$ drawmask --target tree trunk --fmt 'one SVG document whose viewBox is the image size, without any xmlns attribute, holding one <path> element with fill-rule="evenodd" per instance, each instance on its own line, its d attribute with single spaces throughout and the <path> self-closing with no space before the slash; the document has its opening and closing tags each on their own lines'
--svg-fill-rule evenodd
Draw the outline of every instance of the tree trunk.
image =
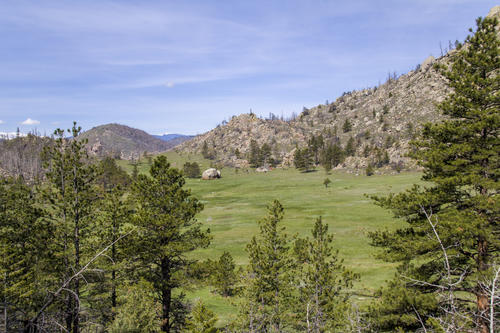
<svg viewBox="0 0 500 333">
<path fill-rule="evenodd" d="M 112 287 L 111 294 L 112 316 L 112 320 L 116 319 L 115 318 L 115 313 L 117 304 L 116 283 L 116 271 L 114 266 L 116 262 L 117 258 L 116 257 L 116 246 L 113 242 L 112 248 L 112 252 L 111 257 L 113 265 L 112 274 Z M 113 235 L 112 239 L 114 243 L 115 242 L 117 237 L 116 235 L 117 231 L 117 224 L 115 218 L 113 221 Z"/>
<path fill-rule="evenodd" d="M 486 291 L 478 286 L 476 295 L 477 299 L 477 307 L 478 315 L 477 320 L 478 332 L 483 333 L 489 333 L 489 327 L 487 317 L 489 310 L 489 300 Z M 478 271 L 480 274 L 488 270 L 487 263 L 488 245 L 486 240 L 480 236 L 478 243 L 478 260 L 477 258 Z"/>
<path fill-rule="evenodd" d="M 164 332 L 170 332 L 171 323 L 170 320 L 171 304 L 171 300 L 172 294 L 171 296 L 170 279 L 170 263 L 168 258 L 163 258 L 161 263 L 162 283 L 163 283 L 162 290 L 162 323 L 161 330 Z"/>
<path fill-rule="evenodd" d="M 66 328 L 67 332 L 71 332 L 72 328 L 73 318 L 73 305 L 72 299 L 73 301 L 73 294 L 72 296 L 69 292 L 67 296 L 66 307 L 66 316 L 65 320 L 66 322 Z"/>
<path fill-rule="evenodd" d="M 80 300 L 79 277 L 75 278 L 75 285 L 74 289 L 75 297 L 75 306 L 73 310 L 74 315 L 73 318 L 73 333 L 79 333 L 79 304 Z M 76 271 L 80 270 L 80 250 L 79 227 L 79 213 L 77 208 L 75 216 L 75 224 L 74 235 L 75 239 L 74 241 L 75 251 L 75 269 Z M 78 199 L 75 204 L 78 205 Z"/>
<path fill-rule="evenodd" d="M 8 295 L 4 294 L 4 309 L 3 314 L 4 318 L 4 332 L 7 333 L 8 331 L 8 305 L 7 296 Z M 4 276 L 4 287 L 6 290 L 7 286 L 7 273 L 5 273 Z"/>
</svg>

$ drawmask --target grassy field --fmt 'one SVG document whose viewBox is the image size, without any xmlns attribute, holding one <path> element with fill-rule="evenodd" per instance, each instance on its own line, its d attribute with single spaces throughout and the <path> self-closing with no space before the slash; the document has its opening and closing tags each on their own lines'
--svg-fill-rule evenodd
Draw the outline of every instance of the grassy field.
<svg viewBox="0 0 500 333">
<path fill-rule="evenodd" d="M 212 230 L 213 240 L 209 248 L 197 251 L 194 255 L 200 259 L 216 259 L 225 251 L 230 251 L 238 265 L 244 265 L 248 262 L 245 246 L 258 231 L 257 221 L 266 215 L 266 205 L 277 198 L 285 208 L 284 224 L 288 233 L 303 236 L 309 235 L 316 218 L 322 216 L 324 222 L 328 223 L 329 229 L 335 236 L 335 245 L 346 266 L 360 274 L 361 280 L 355 284 L 355 290 L 360 294 L 370 293 L 394 275 L 394 265 L 386 263 L 375 258 L 376 249 L 369 245 L 368 232 L 383 228 L 394 229 L 401 222 L 391 217 L 391 213 L 376 206 L 365 195 L 399 192 L 419 181 L 420 174 L 415 172 L 369 177 L 362 175 L 357 176 L 341 172 L 333 172 L 327 176 L 323 170 L 307 173 L 301 173 L 294 169 L 277 169 L 265 174 L 249 170 L 238 170 L 223 168 L 221 179 L 209 181 L 188 178 L 186 186 L 191 189 L 193 194 L 204 203 L 205 207 L 197 218 Z M 229 301 L 215 295 L 206 288 L 189 293 L 190 298 L 200 297 L 225 322 L 234 310 Z M 198 161 L 202 166 L 202 170 L 208 167 L 210 162 L 194 155 L 184 156 L 172 152 L 167 155 L 173 166 L 181 168 L 184 161 Z M 323 184 L 325 177 L 329 178 L 332 182 L 327 189 Z M 148 167 L 145 163 L 139 166 L 140 172 L 147 172 Z M 119 162 L 130 171 L 130 166 L 124 161 Z"/>
</svg>

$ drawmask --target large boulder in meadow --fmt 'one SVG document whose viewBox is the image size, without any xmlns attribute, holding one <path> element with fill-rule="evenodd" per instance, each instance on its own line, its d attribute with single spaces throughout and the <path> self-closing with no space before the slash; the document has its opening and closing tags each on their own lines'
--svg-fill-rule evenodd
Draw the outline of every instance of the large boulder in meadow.
<svg viewBox="0 0 500 333">
<path fill-rule="evenodd" d="M 209 180 L 221 178 L 221 174 L 220 171 L 214 168 L 209 168 L 203 172 L 202 177 L 203 180 Z"/>
</svg>

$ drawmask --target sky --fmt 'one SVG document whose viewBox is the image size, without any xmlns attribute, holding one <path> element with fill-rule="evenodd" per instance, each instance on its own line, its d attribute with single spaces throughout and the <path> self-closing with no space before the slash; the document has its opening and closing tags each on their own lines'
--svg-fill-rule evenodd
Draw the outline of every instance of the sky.
<svg viewBox="0 0 500 333">
<path fill-rule="evenodd" d="M 264 0 L 200 0 L 180 1 L 158 0 L 88 0 L 84 1 L 60 0 L 2 0 L 0 7 L 0 132 L 13 132 L 19 127 L 22 133 L 35 130 L 42 134 L 51 134 L 55 128 L 69 128 L 74 120 L 86 130 L 101 124 L 118 123 L 142 129 L 152 134 L 174 133 L 201 134 L 234 115 L 252 111 L 258 115 L 300 113 L 304 106 L 310 107 L 334 100 L 346 91 L 371 87 L 385 81 L 389 72 L 406 73 L 431 55 L 438 57 L 451 41 L 463 41 L 478 16 L 485 16 L 496 3 L 489 0 L 353 0 L 347 1 L 329 0 L 280 1 Z"/>
</svg>

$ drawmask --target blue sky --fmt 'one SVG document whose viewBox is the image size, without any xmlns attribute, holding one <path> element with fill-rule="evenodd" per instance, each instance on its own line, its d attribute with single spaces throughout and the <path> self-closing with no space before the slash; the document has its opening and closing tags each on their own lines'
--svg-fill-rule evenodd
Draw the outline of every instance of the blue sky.
<svg viewBox="0 0 500 333">
<path fill-rule="evenodd" d="M 287 115 L 329 100 L 333 101 L 345 91 L 373 86 L 385 80 L 388 72 L 406 73 L 430 55 L 440 56 L 440 45 L 447 47 L 448 41 L 463 40 L 478 16 L 485 16 L 496 1 L 478 0 L 404 0 L 381 1 L 371 0 L 240 1 L 94 0 L 78 1 L 32 0 L 4 0 L 0 5 L 0 132 L 15 131 L 18 126 L 24 132 L 35 128 L 42 133 L 50 133 L 57 127 L 68 128 L 75 119 L 85 130 L 104 123 L 115 122 L 139 128 L 153 134 L 170 133 L 198 134 L 211 129 L 223 120 L 251 109 L 257 114 L 266 115 L 270 112 Z"/>
</svg>

